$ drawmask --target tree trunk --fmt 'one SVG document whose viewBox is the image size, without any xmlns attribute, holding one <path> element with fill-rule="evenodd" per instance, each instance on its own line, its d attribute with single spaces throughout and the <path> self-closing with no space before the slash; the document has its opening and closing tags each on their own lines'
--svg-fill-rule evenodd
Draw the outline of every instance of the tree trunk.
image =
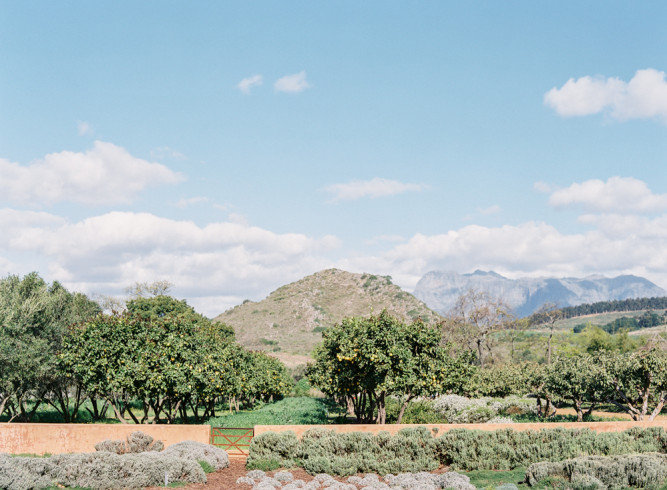
<svg viewBox="0 0 667 490">
<path fill-rule="evenodd" d="M 649 418 L 649 421 L 653 421 L 655 418 L 661 411 L 664 406 L 666 401 L 667 401 L 667 392 L 661 392 L 660 395 L 659 400 L 657 405 L 651 414 Z"/>
<path fill-rule="evenodd" d="M 377 412 L 376 424 L 386 424 L 386 410 L 385 399 L 386 395 L 385 392 L 381 392 L 376 398 Z"/>
<path fill-rule="evenodd" d="M 109 402 L 113 410 L 116 417 L 121 423 L 126 424 L 128 423 L 126 419 L 125 419 L 114 401 L 109 400 Z M 135 422 L 137 422 L 136 419 Z"/>
<path fill-rule="evenodd" d="M 583 420 L 582 401 L 578 399 L 573 399 L 575 409 L 577 416 L 577 421 L 579 422 L 583 422 Z"/>
<path fill-rule="evenodd" d="M 400 409 L 397 420 L 396 424 L 401 424 L 405 411 L 406 410 L 408 406 L 410 401 L 415 397 L 409 392 Z"/>
</svg>

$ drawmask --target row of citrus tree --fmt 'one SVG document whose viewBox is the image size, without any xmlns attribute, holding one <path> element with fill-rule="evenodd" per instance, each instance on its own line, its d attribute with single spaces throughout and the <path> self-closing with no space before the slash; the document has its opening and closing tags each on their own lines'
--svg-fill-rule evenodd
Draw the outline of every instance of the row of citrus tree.
<svg viewBox="0 0 667 490">
<path fill-rule="evenodd" d="M 473 352 L 457 349 L 441 342 L 441 332 L 418 321 L 407 324 L 384 312 L 368 318 L 350 318 L 323 332 L 323 342 L 314 352 L 315 363 L 309 367 L 307 374 L 312 384 L 328 395 L 347 405 L 350 412 L 354 412 L 359 422 L 385 423 L 386 419 L 386 401 L 389 396 L 399 397 L 402 401 L 397 423 L 401 420 L 407 406 L 414 397 L 432 397 L 440 394 L 453 393 L 472 397 L 483 396 L 534 395 L 540 416 L 547 418 L 555 413 L 554 405 L 565 401 L 573 406 L 580 421 L 600 403 L 612 404 L 631 415 L 634 420 L 653 419 L 662 409 L 667 399 L 667 357 L 659 345 L 648 346 L 645 350 L 626 354 L 603 352 L 555 358 L 550 364 L 523 363 L 479 368 Z"/>
<path fill-rule="evenodd" d="M 223 400 L 238 409 L 241 402 L 252 403 L 257 399 L 267 399 L 289 393 L 293 381 L 280 361 L 261 352 L 247 351 L 235 341 L 233 330 L 224 324 L 213 323 L 182 301 L 163 295 L 136 298 L 127 302 L 125 312 L 105 315 L 97 304 L 81 294 L 71 294 L 57 282 L 49 285 L 34 272 L 23 278 L 9 276 L 0 280 L 0 415 L 6 414 L 10 420 L 30 421 L 41 406 L 46 404 L 58 411 L 66 422 L 76 421 L 82 410 L 87 410 L 93 419 L 102 419 L 109 406 L 120 421 L 130 419 L 136 423 L 187 420 L 191 416 L 197 421 L 215 414 L 215 403 Z"/>
</svg>

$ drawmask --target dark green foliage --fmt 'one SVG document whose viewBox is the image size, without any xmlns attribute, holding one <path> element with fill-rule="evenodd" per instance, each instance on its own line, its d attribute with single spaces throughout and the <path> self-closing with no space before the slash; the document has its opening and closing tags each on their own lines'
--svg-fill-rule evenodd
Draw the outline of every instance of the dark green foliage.
<svg viewBox="0 0 667 490">
<path fill-rule="evenodd" d="M 548 478 L 558 477 L 570 483 L 569 488 L 578 489 L 630 488 L 655 488 L 663 484 L 667 476 L 667 455 L 663 454 L 649 453 L 647 454 L 633 454 L 607 457 L 603 456 L 585 456 L 559 462 L 542 462 L 533 464 L 527 469 L 525 479 L 531 486 L 542 482 Z"/>
<path fill-rule="evenodd" d="M 311 388 L 310 384 L 307 378 L 303 378 L 294 384 L 290 396 L 297 397 L 304 397 L 308 396 L 309 392 L 310 392 Z"/>
<path fill-rule="evenodd" d="M 426 325 L 418 319 L 407 325 L 384 310 L 380 314 L 366 318 L 358 317 L 348 318 L 323 332 L 323 341 L 314 351 L 315 364 L 310 364 L 307 373 L 310 383 L 330 396 L 344 400 L 353 408 L 358 422 L 386 423 L 386 403 L 389 395 L 402 396 L 405 407 L 415 397 L 444 392 L 460 385 L 470 368 L 467 360 L 448 356 L 446 349 L 441 346 L 441 335 L 439 331 Z"/>
<path fill-rule="evenodd" d="M 436 440 L 439 455 L 443 464 L 451 465 L 454 469 L 471 470 L 506 470 L 542 461 L 558 461 L 583 455 L 615 455 L 631 453 L 664 452 L 667 442 L 667 435 L 662 428 L 651 428 L 647 429 L 635 428 L 622 432 L 605 432 L 597 433 L 589 429 L 567 429 L 557 428 L 538 431 L 517 431 L 506 429 L 492 432 L 457 429 L 445 433 Z"/>
<path fill-rule="evenodd" d="M 406 424 L 436 424 L 447 423 L 445 417 L 434 408 L 432 401 L 421 400 L 413 401 L 408 404 L 401 423 Z M 387 402 L 387 423 L 395 423 L 401 406 L 400 402 L 394 398 L 390 398 Z"/>
<path fill-rule="evenodd" d="M 642 310 L 663 310 L 667 309 L 667 297 L 655 297 L 651 298 L 637 298 L 622 300 L 601 301 L 596 303 L 565 307 L 561 309 L 564 318 L 569 318 L 586 315 L 608 312 L 639 311 Z"/>
<path fill-rule="evenodd" d="M 638 317 L 624 317 L 618 318 L 604 325 L 595 325 L 609 334 L 615 334 L 624 330 L 627 331 L 634 331 L 661 325 L 666 322 L 665 316 L 653 312 L 647 311 Z M 580 333 L 589 325 L 586 324 L 579 324 L 572 328 L 575 334 Z"/>
<path fill-rule="evenodd" d="M 12 420 L 29 422 L 42 402 L 50 403 L 54 409 L 60 411 L 66 422 L 73 422 L 82 402 L 81 390 L 59 374 L 56 368 L 56 353 L 61 347 L 63 335 L 67 325 L 88 319 L 100 312 L 99 306 L 82 294 L 69 292 L 58 282 L 48 284 L 34 272 L 23 277 L 11 276 L 0 279 L 0 414 L 6 411 Z M 37 403 L 28 408 L 28 402 L 32 399 L 37 399 Z M 70 400 L 74 406 L 70 410 Z"/>
<path fill-rule="evenodd" d="M 199 465 L 201 466 L 203 471 L 207 474 L 211 473 L 215 471 L 215 469 L 212 465 L 207 462 L 202 460 L 198 460 Z"/>
</svg>

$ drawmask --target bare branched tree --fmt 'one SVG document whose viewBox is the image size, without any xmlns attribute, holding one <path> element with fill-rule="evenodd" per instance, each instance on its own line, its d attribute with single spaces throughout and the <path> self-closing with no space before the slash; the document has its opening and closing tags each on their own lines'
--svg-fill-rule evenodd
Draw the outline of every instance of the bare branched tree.
<svg viewBox="0 0 667 490">
<path fill-rule="evenodd" d="M 549 336 L 547 341 L 546 356 L 546 363 L 551 365 L 552 351 L 552 343 L 556 322 L 563 317 L 563 313 L 557 306 L 555 303 L 547 302 L 532 316 L 532 323 L 536 325 L 541 325 L 549 327 Z"/>
<path fill-rule="evenodd" d="M 448 324 L 450 330 L 458 332 L 473 351 L 477 354 L 481 366 L 483 366 L 490 361 L 493 362 L 493 353 L 492 334 L 506 328 L 511 324 L 512 318 L 509 307 L 502 299 L 493 297 L 486 292 L 470 289 L 460 296 L 451 312 Z"/>
<path fill-rule="evenodd" d="M 173 284 L 166 280 L 158 280 L 151 282 L 136 282 L 131 286 L 127 287 L 125 290 L 128 295 L 132 298 L 139 298 L 166 295 L 173 286 Z"/>
</svg>

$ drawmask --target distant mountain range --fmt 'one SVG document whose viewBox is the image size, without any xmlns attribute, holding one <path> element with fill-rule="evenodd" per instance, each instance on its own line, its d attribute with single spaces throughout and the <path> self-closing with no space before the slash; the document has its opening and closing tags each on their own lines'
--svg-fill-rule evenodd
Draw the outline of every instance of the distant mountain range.
<svg viewBox="0 0 667 490">
<path fill-rule="evenodd" d="M 443 314 L 451 310 L 460 295 L 470 289 L 486 292 L 494 297 L 503 299 L 513 310 L 516 315 L 521 317 L 530 315 L 546 303 L 553 303 L 560 307 L 612 300 L 622 300 L 632 298 L 667 296 L 667 292 L 647 279 L 631 275 L 623 275 L 612 278 L 597 275 L 583 278 L 530 278 L 510 279 L 494 272 L 478 270 L 469 274 L 433 271 L 423 276 L 418 283 L 413 294 L 432 309 Z"/>
<path fill-rule="evenodd" d="M 215 320 L 231 325 L 235 330 L 237 340 L 247 348 L 270 351 L 285 361 L 289 355 L 308 355 L 316 344 L 322 340 L 321 331 L 339 322 L 346 317 L 378 314 L 385 308 L 393 315 L 408 321 L 419 317 L 427 323 L 433 323 L 443 319 L 412 295 L 394 284 L 389 276 L 351 273 L 336 269 L 327 269 L 281 287 L 259 302 L 247 301 L 217 316 Z"/>
</svg>

